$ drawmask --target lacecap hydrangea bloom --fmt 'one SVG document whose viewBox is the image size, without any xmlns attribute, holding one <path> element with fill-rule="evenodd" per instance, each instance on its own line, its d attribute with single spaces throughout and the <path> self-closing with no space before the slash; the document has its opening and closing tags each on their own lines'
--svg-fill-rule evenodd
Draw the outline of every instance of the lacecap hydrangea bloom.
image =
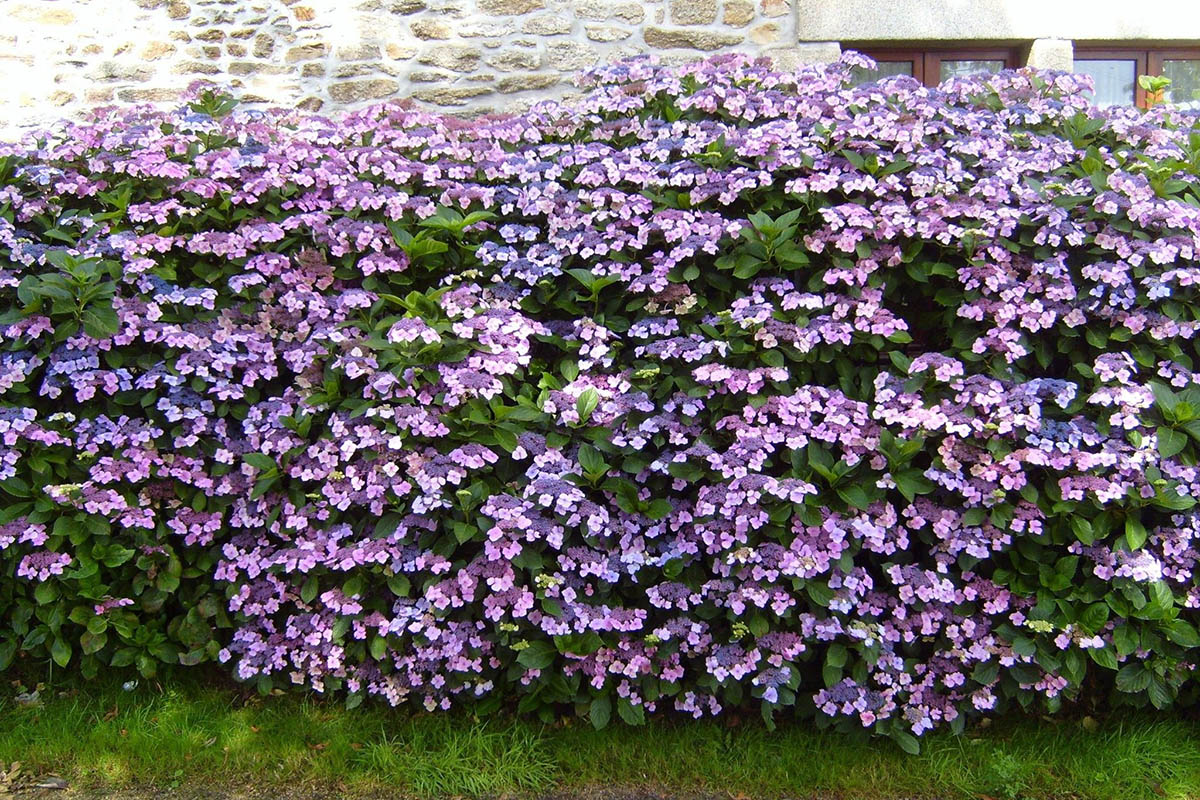
<svg viewBox="0 0 1200 800">
<path fill-rule="evenodd" d="M 837 63 L 780 74 L 765 61 L 730 55 L 672 69 L 635 59 L 582 74 L 582 100 L 464 121 L 392 103 L 330 118 L 292 111 L 240 112 L 208 89 L 179 111 L 111 108 L 0 148 L 0 566 L 0 665 L 47 657 L 85 672 L 219 662 L 240 679 L 436 708 L 460 705 L 640 722 L 648 714 L 715 715 L 742 708 L 888 734 L 912 750 L 920 733 L 1016 705 L 1053 711 L 1078 698 L 1160 707 L 1196 700 L 1200 373 L 1197 365 L 1200 131 L 1184 112 L 1091 107 L 1083 76 L 1023 70 L 952 80 L 934 90 L 904 76 L 853 87 L 851 53 Z"/>
</svg>

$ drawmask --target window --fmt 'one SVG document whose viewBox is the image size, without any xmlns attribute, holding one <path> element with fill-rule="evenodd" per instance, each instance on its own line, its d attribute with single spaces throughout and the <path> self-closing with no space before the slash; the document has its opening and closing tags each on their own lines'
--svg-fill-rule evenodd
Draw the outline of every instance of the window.
<svg viewBox="0 0 1200 800">
<path fill-rule="evenodd" d="M 1200 50 L 1172 50 L 1151 52 L 1149 58 L 1151 73 L 1171 78 L 1171 83 L 1164 92 L 1164 101 L 1183 108 L 1200 109 Z"/>
<path fill-rule="evenodd" d="M 1095 85 L 1094 101 L 1101 106 L 1137 104 L 1144 107 L 1148 101 L 1145 90 L 1138 86 L 1138 78 L 1144 75 L 1163 76 L 1171 78 L 1171 84 L 1164 93 L 1163 100 L 1183 107 L 1200 108 L 1200 49 L 1168 49 L 1158 50 L 1075 48 L 1074 71 L 1090 75 Z"/>
<path fill-rule="evenodd" d="M 856 82 L 861 83 L 896 75 L 909 75 L 929 86 L 935 86 L 939 83 L 950 78 L 979 73 L 992 73 L 1018 65 L 1015 53 L 1009 49 L 936 49 L 932 50 L 882 49 L 849 46 L 876 60 L 877 66 L 875 70 L 855 70 Z"/>
</svg>

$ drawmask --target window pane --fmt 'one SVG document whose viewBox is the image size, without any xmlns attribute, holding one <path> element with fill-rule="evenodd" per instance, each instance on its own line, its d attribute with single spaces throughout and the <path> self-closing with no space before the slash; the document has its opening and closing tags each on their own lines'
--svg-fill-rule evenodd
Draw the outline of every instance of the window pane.
<svg viewBox="0 0 1200 800">
<path fill-rule="evenodd" d="M 877 68 L 872 70 L 856 67 L 852 70 L 852 79 L 855 85 L 899 75 L 913 76 L 913 62 L 909 60 L 901 61 L 877 61 Z"/>
<path fill-rule="evenodd" d="M 940 60 L 940 76 L 939 80 L 944 81 L 953 77 L 958 77 L 981 73 L 996 73 L 1006 68 L 1003 60 L 978 60 L 954 59 L 954 60 Z"/>
<path fill-rule="evenodd" d="M 1195 109 L 1200 109 L 1200 60 L 1163 60 L 1163 76 L 1171 79 L 1171 83 L 1164 93 L 1164 100 L 1180 107 Z"/>
<path fill-rule="evenodd" d="M 1097 106 L 1106 106 L 1126 104 L 1131 105 L 1135 103 L 1135 89 L 1137 66 L 1136 60 L 1084 59 L 1075 59 L 1074 64 L 1075 72 L 1090 75 L 1094 80 L 1095 91 L 1091 99 Z"/>
</svg>

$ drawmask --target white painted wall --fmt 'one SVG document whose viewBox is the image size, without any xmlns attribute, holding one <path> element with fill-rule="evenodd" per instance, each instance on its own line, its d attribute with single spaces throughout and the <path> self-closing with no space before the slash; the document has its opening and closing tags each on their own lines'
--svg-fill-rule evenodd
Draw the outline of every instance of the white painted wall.
<svg viewBox="0 0 1200 800">
<path fill-rule="evenodd" d="M 1152 2 L 1125 0 L 794 0 L 799 41 L 841 41 L 990 40 L 1019 42 L 1045 38 L 1081 41 L 1096 40 L 1137 40 L 1173 41 L 1200 40 L 1200 0 L 1156 0 Z"/>
</svg>

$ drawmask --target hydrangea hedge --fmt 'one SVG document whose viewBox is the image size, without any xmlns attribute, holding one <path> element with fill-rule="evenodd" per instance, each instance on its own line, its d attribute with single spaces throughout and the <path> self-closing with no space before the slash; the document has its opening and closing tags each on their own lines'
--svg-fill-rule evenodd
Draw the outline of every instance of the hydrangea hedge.
<svg viewBox="0 0 1200 800">
<path fill-rule="evenodd" d="M 854 56 L 789 75 L 737 55 L 670 70 L 634 60 L 584 74 L 582 101 L 466 121 L 390 104 L 330 119 L 290 111 L 242 112 L 208 89 L 178 112 L 109 109 L 0 151 L 0 285 L 4 300 L 0 362 L 0 667 L 53 663 L 94 673 L 221 661 L 240 679 L 448 708 L 454 703 L 639 722 L 654 711 L 704 716 L 742 708 L 887 733 L 911 750 L 922 731 L 1016 705 L 1054 710 L 1071 701 L 1167 706 L 1197 699 L 1200 376 L 1197 365 L 1200 129 L 1180 112 L 1091 108 L 1078 76 L 1019 70 L 926 88 L 907 78 L 851 87 Z"/>
</svg>

